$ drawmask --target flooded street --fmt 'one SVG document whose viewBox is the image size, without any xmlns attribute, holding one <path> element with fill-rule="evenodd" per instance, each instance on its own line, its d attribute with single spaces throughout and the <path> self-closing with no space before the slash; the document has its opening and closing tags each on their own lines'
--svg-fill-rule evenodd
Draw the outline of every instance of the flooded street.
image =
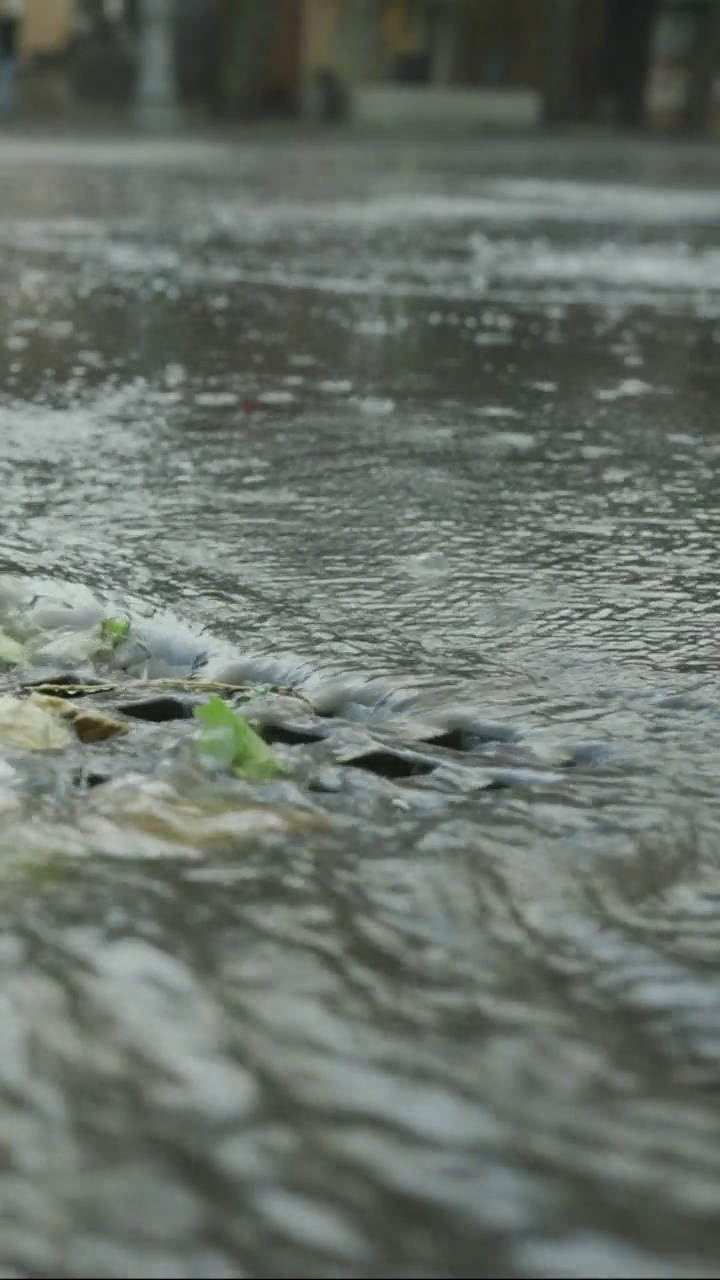
<svg viewBox="0 0 720 1280">
<path fill-rule="evenodd" d="M 64 756 L 0 750 L 0 1275 L 26 1277 L 708 1277 L 720 1274 L 720 822 L 719 556 L 720 173 L 716 150 L 632 142 L 381 143 L 267 134 L 232 142 L 7 140 L 0 144 L 0 480 L 2 487 L 1 569 L 72 605 L 104 592 L 133 616 L 160 610 L 149 645 L 168 661 L 159 673 L 258 685 L 265 733 L 290 771 L 281 782 L 232 784 L 208 817 L 205 780 L 188 754 L 195 725 L 182 711 L 125 712 L 137 730 Z"/>
</svg>

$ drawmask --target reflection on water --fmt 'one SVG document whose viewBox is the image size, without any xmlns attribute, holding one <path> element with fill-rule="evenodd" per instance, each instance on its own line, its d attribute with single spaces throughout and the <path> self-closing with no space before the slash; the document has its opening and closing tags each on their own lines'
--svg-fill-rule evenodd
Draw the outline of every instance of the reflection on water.
<svg viewBox="0 0 720 1280">
<path fill-rule="evenodd" d="M 720 1207 L 720 810 L 720 696 L 715 675 L 719 607 L 716 408 L 720 302 L 717 189 L 483 176 L 468 160 L 358 152 L 360 175 L 336 167 L 337 152 L 304 146 L 245 155 L 203 189 L 197 173 L 151 172 L 129 154 L 100 173 L 58 164 L 6 196 L 0 237 L 3 568 L 137 594 L 188 617 L 230 647 L 244 676 L 298 686 L 322 712 L 340 713 L 339 745 L 357 750 L 363 735 L 470 723 L 482 771 L 460 770 L 452 746 L 432 776 L 378 777 L 364 766 L 337 772 L 335 746 L 310 747 L 330 781 L 312 803 L 331 819 L 314 833 L 288 827 L 191 858 L 142 858 L 135 839 L 107 841 L 112 802 L 93 798 L 89 817 L 61 798 L 53 861 L 39 869 L 9 855 L 2 899 L 0 1105 L 4 1175 L 0 1257 L 8 1274 L 231 1276 L 715 1275 Z M 38 764 L 27 849 L 49 840 L 53 771 Z M 160 769 L 172 734 L 148 727 L 145 773 Z"/>
</svg>

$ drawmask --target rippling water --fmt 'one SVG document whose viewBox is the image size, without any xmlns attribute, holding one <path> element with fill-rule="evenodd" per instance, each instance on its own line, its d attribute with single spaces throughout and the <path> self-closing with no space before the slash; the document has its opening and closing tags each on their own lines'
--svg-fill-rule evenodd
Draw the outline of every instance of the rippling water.
<svg viewBox="0 0 720 1280">
<path fill-rule="evenodd" d="M 0 1261 L 7 1276 L 716 1276 L 720 1243 L 720 691 L 717 684 L 720 275 L 720 191 L 713 172 L 684 176 L 682 152 L 641 150 L 634 175 L 620 147 L 608 182 L 558 151 L 544 178 L 472 150 L 269 143 L 152 165 L 141 147 L 0 153 L 1 568 L 137 595 L 183 617 L 237 654 L 247 675 L 295 685 L 358 733 L 424 720 L 485 725 L 475 756 L 501 787 L 468 770 L 389 780 L 356 768 L 322 800 L 326 828 L 276 833 L 191 859 L 103 842 L 112 813 L 94 791 L 95 827 L 62 797 L 57 852 L 42 872 L 23 873 L 20 846 L 1 880 Z M 28 848 L 46 839 L 48 810 L 29 807 Z M 163 726 L 148 734 L 146 773 L 163 764 Z"/>
</svg>

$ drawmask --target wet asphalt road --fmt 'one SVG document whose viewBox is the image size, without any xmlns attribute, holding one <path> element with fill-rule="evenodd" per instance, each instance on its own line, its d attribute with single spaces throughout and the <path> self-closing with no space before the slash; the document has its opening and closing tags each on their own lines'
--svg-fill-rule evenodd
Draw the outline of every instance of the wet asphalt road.
<svg viewBox="0 0 720 1280">
<path fill-rule="evenodd" d="M 714 1276 L 720 1251 L 720 700 L 717 681 L 720 284 L 720 169 L 715 148 L 601 139 L 384 144 L 264 133 L 230 141 L 6 140 L 0 146 L 0 466 L 3 569 L 140 597 L 179 616 L 246 678 L 297 687 L 330 737 L 293 747 L 299 775 L 281 794 L 323 822 L 229 835 L 196 849 L 180 834 L 158 843 L 159 777 L 182 799 L 199 780 L 176 761 L 187 726 L 151 726 L 136 753 L 102 756 L 119 792 L 76 793 L 59 765 L 34 763 L 20 813 L 6 795 L 0 882 L 0 1270 L 13 1276 Z M 423 737 L 428 770 L 404 767 Z M 244 801 L 278 803 L 246 786 Z"/>
</svg>

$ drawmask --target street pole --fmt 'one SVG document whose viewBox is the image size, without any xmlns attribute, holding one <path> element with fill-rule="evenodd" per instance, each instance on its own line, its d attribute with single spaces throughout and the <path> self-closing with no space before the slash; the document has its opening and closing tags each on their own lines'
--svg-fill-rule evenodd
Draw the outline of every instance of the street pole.
<svg viewBox="0 0 720 1280">
<path fill-rule="evenodd" d="M 175 68 L 174 29 L 174 0 L 141 0 L 139 28 L 139 60 L 135 94 L 135 113 L 139 124 L 150 129 L 172 129 L 178 125 L 180 114 Z"/>
</svg>

